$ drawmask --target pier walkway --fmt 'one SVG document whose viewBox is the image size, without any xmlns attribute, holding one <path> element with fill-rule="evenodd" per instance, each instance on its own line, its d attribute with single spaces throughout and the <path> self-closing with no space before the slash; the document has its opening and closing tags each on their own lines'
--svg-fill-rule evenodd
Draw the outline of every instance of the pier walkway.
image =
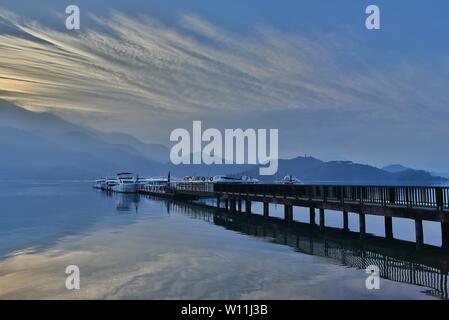
<svg viewBox="0 0 449 320">
<path fill-rule="evenodd" d="M 362 238 L 366 233 L 366 215 L 384 216 L 385 226 L 385 234 L 387 239 L 393 239 L 393 217 L 411 219 L 415 221 L 416 245 L 418 249 L 422 247 L 424 243 L 423 221 L 432 221 L 441 223 L 442 247 L 449 249 L 449 187 L 421 186 L 370 186 L 348 185 L 301 185 L 267 184 L 218 183 L 208 182 L 176 182 L 169 185 L 164 196 L 187 200 L 206 198 L 216 199 L 216 206 L 233 213 L 243 212 L 243 203 L 245 212 L 250 213 L 252 201 L 263 203 L 263 214 L 265 218 L 269 218 L 269 204 L 279 204 L 284 206 L 284 219 L 287 223 L 293 221 L 293 207 L 296 206 L 309 208 L 310 216 L 310 224 L 315 225 L 315 216 L 318 210 L 319 218 L 319 228 L 325 230 L 325 210 L 334 210 L 342 212 L 343 230 L 348 230 L 348 213 L 356 213 L 359 217 L 359 233 Z M 159 193 L 150 193 L 157 197 Z"/>
</svg>

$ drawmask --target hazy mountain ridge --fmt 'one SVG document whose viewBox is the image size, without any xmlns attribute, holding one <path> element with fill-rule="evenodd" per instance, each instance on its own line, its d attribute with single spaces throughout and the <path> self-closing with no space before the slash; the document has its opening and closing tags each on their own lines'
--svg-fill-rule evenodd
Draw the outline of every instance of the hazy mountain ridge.
<svg viewBox="0 0 449 320">
<path fill-rule="evenodd" d="M 119 171 L 127 170 L 144 175 L 166 175 L 169 169 L 174 176 L 199 175 L 211 176 L 221 174 L 246 175 L 257 177 L 263 181 L 270 181 L 281 178 L 290 173 L 305 182 L 364 182 L 368 183 L 403 182 L 435 183 L 445 181 L 442 177 L 433 177 L 428 171 L 410 169 L 400 165 L 393 165 L 380 169 L 373 166 L 344 161 L 324 161 L 311 157 L 298 157 L 293 159 L 279 160 L 279 170 L 275 176 L 259 176 L 259 166 L 251 165 L 183 165 L 176 166 L 168 162 L 169 158 L 169 150 L 165 146 L 144 143 L 132 136 L 116 132 L 106 133 L 71 123 L 50 113 L 42 113 L 30 112 L 15 105 L 0 100 L 0 174 L 2 178 L 15 179 L 91 179 L 98 176 L 112 176 Z"/>
<path fill-rule="evenodd" d="M 384 170 L 388 172 L 395 173 L 403 172 L 409 170 L 414 170 L 410 168 L 399 164 L 391 164 L 393 165 L 389 165 L 382 167 L 382 170 Z"/>
<path fill-rule="evenodd" d="M 165 146 L 146 144 L 129 135 L 117 133 L 105 133 L 70 123 L 48 112 L 41 113 L 31 112 L 7 102 L 0 101 L 1 154 L 0 159 L 0 172 L 3 178 L 27 178 L 38 179 L 42 178 L 55 179 L 91 178 L 100 175 L 111 175 L 126 168 L 144 174 L 157 174 L 161 169 L 162 164 L 156 160 L 168 159 L 168 150 Z"/>
<path fill-rule="evenodd" d="M 432 176 L 429 172 L 422 170 L 418 170 L 408 169 L 404 171 L 396 172 L 389 172 L 379 168 L 370 165 L 354 163 L 350 161 L 324 161 L 311 157 L 298 157 L 291 159 L 279 161 L 279 169 L 275 177 L 263 176 L 258 175 L 259 167 L 257 166 L 251 169 L 240 173 L 258 178 L 263 181 L 269 181 L 275 179 L 280 179 L 287 175 L 292 175 L 307 183 L 322 182 L 329 182 L 376 183 L 437 183 L 447 181 L 445 178 Z"/>
</svg>

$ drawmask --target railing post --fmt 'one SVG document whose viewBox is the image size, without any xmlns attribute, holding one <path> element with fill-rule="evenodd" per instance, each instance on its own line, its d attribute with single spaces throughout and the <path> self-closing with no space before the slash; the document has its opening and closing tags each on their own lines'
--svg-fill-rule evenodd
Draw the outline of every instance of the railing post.
<svg viewBox="0 0 449 320">
<path fill-rule="evenodd" d="M 344 204 L 344 200 L 345 196 L 344 192 L 345 190 L 344 186 L 340 186 L 340 200 L 341 204 Z"/>
<path fill-rule="evenodd" d="M 443 188 L 441 187 L 436 187 L 435 190 L 435 194 L 437 207 L 437 211 L 443 211 L 444 207 L 443 194 Z"/>
<path fill-rule="evenodd" d="M 405 187 L 406 199 L 406 206 L 407 208 L 411 208 L 410 193 L 410 189 L 409 187 Z"/>
<path fill-rule="evenodd" d="M 395 187 L 390 187 L 388 188 L 389 192 L 389 203 L 391 204 L 395 204 L 396 200 L 395 193 Z"/>
</svg>

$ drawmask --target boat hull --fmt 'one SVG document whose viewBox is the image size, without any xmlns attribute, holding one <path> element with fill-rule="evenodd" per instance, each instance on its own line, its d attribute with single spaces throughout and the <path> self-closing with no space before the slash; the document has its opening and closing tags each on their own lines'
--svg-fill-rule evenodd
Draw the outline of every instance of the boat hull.
<svg viewBox="0 0 449 320">
<path fill-rule="evenodd" d="M 130 183 L 126 184 L 120 183 L 120 184 L 113 186 L 112 187 L 112 191 L 122 193 L 137 193 L 137 184 L 133 183 Z"/>
</svg>

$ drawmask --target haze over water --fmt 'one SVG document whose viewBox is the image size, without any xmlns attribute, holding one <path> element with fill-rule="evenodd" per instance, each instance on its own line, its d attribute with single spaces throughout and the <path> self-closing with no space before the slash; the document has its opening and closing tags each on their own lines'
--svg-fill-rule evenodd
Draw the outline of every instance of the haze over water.
<svg viewBox="0 0 449 320">
<path fill-rule="evenodd" d="M 427 293 L 429 288 L 381 279 L 381 290 L 367 290 L 365 286 L 366 270 L 346 266 L 333 259 L 303 253 L 288 245 L 279 244 L 271 235 L 264 236 L 233 230 L 232 221 L 225 223 L 209 209 L 194 206 L 184 206 L 138 196 L 103 193 L 92 189 L 89 182 L 10 182 L 0 185 L 0 298 L 59 299 L 77 298 L 100 299 L 320 299 L 425 299 L 435 298 Z M 65 268 L 69 265 L 78 265 L 81 272 L 81 290 L 68 291 L 65 287 Z M 412 221 L 394 220 L 395 237 L 412 240 L 414 236 Z M 427 222 L 424 232 L 426 243 L 439 245 L 439 225 Z M 383 222 L 381 218 L 367 216 L 367 232 L 383 235 Z M 326 226 L 341 226 L 341 214 L 327 213 Z M 308 221 L 308 209 L 295 208 L 295 220 Z M 282 216 L 283 207 L 271 206 L 270 216 Z M 358 230 L 356 216 L 350 215 L 350 230 Z M 254 212 L 261 212 L 261 208 L 254 206 Z"/>
</svg>

